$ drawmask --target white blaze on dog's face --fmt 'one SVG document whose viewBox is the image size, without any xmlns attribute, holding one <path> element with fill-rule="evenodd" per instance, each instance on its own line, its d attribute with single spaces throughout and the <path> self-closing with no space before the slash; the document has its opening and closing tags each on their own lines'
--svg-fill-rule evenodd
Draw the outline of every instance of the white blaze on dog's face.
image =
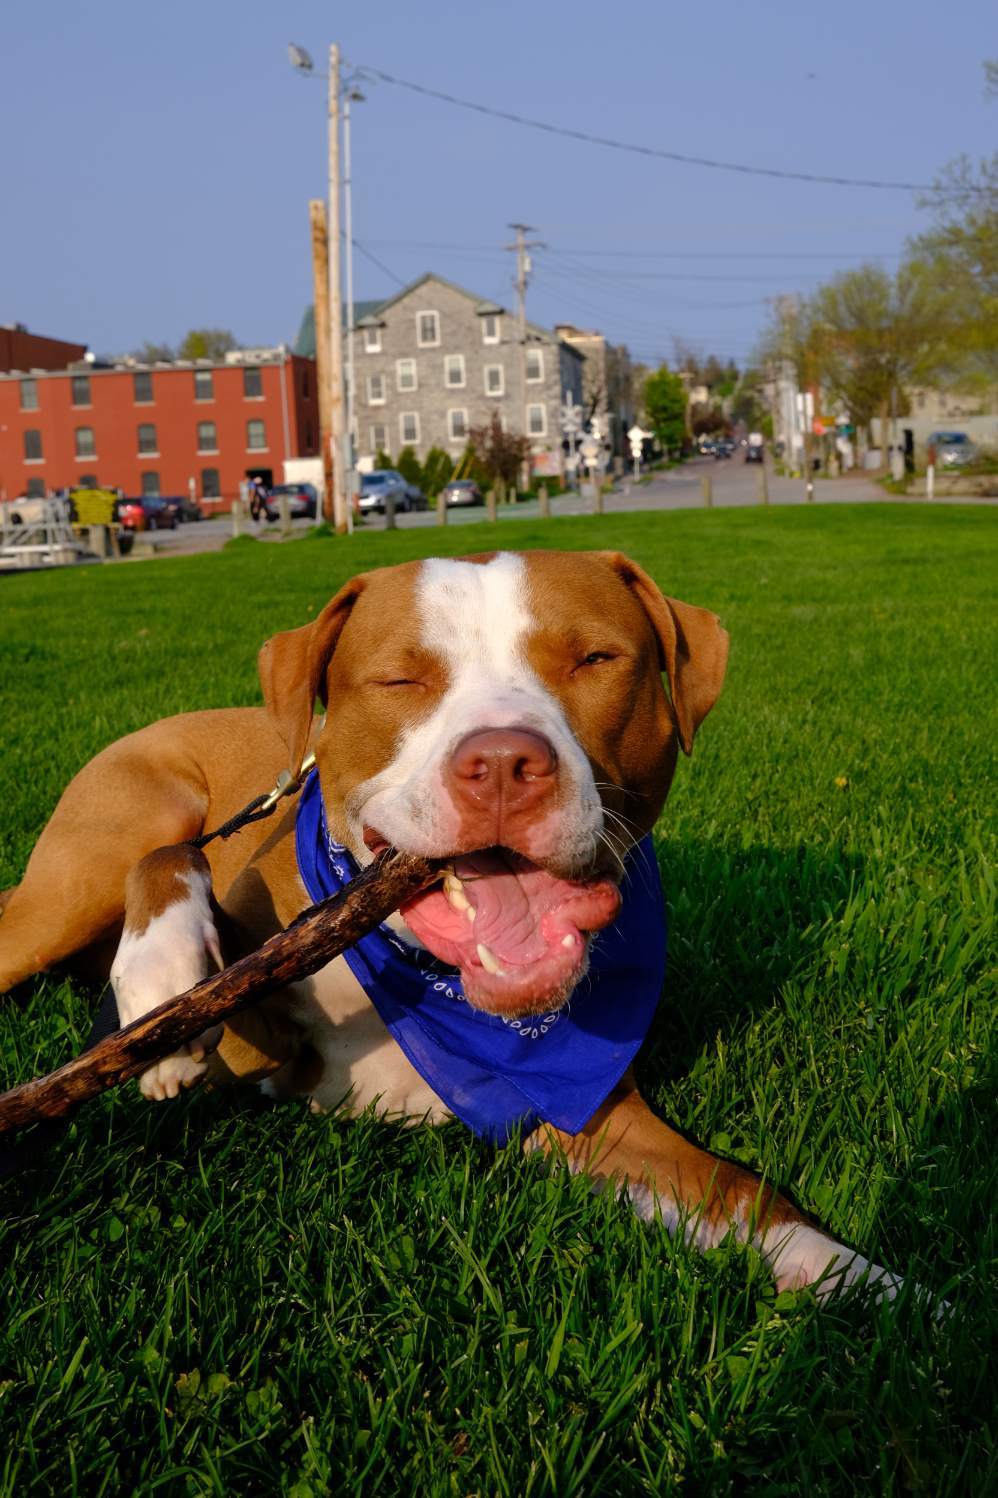
<svg viewBox="0 0 998 1498">
<path fill-rule="evenodd" d="M 402 911 L 409 928 L 440 959 L 459 966 L 470 1001 L 505 1014 L 545 1008 L 565 999 L 585 969 L 588 933 L 607 925 L 620 906 L 616 887 L 623 851 L 651 828 L 663 804 L 680 744 L 689 751 L 694 732 L 721 689 L 727 640 L 714 615 L 665 598 L 640 569 L 615 554 L 537 552 L 412 563 L 359 577 L 342 590 L 313 625 L 270 640 L 260 656 L 265 696 L 296 765 L 304 753 L 316 694 L 329 704 L 316 752 L 330 829 L 363 862 L 385 845 L 452 862 L 446 885 L 417 898 Z M 672 701 L 663 690 L 661 669 L 668 671 Z"/>
</svg>

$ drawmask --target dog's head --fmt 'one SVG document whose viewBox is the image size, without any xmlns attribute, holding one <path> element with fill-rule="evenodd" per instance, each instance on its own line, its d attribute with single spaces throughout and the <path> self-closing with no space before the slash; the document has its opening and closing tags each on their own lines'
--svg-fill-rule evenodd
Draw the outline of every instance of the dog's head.
<svg viewBox="0 0 998 1498">
<path fill-rule="evenodd" d="M 547 1009 L 564 1000 L 585 970 L 588 936 L 614 919 L 623 854 L 655 823 L 671 782 L 679 745 L 689 754 L 695 733 L 721 691 L 728 638 L 714 614 L 664 596 L 644 570 L 617 553 L 538 552 L 410 563 L 359 576 L 343 587 L 311 625 L 272 637 L 260 654 L 260 672 L 266 702 L 297 770 L 307 749 L 317 697 L 327 709 L 315 749 L 330 830 L 364 864 L 386 845 L 451 862 L 445 882 L 403 907 L 405 925 L 436 957 L 459 968 L 469 1001 L 504 1016 Z"/>
</svg>

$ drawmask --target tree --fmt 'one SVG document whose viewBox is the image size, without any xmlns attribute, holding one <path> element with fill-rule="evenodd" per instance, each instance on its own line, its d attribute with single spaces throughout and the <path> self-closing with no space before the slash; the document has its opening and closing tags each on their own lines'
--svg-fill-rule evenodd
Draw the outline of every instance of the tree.
<svg viewBox="0 0 998 1498">
<path fill-rule="evenodd" d="M 530 439 L 524 435 L 506 431 L 503 427 L 497 412 L 493 412 L 490 421 L 484 425 L 470 430 L 469 439 L 478 462 L 488 481 L 502 480 L 509 487 L 517 484 L 522 465 L 529 459 L 531 451 Z"/>
<path fill-rule="evenodd" d="M 422 489 L 429 498 L 435 498 L 450 480 L 454 472 L 454 464 L 448 453 L 437 446 L 432 446 L 428 452 L 422 470 Z"/>
<path fill-rule="evenodd" d="M 423 470 L 412 446 L 405 446 L 400 453 L 395 468 L 406 482 L 422 489 Z"/>
<path fill-rule="evenodd" d="M 663 364 L 659 371 L 649 376 L 645 382 L 644 395 L 644 407 L 649 425 L 663 448 L 671 452 L 682 448 L 686 434 L 686 415 L 687 397 L 682 379 Z"/>
<path fill-rule="evenodd" d="M 208 328 L 190 330 L 185 336 L 177 351 L 177 357 L 184 360 L 206 359 L 211 360 L 221 360 L 227 352 L 234 350 L 239 346 L 233 334 L 228 330 Z"/>
<path fill-rule="evenodd" d="M 172 346 L 165 342 L 158 342 L 147 340 L 133 352 L 133 356 L 138 362 L 149 364 L 160 362 L 172 362 L 176 357 L 176 353 Z"/>
</svg>

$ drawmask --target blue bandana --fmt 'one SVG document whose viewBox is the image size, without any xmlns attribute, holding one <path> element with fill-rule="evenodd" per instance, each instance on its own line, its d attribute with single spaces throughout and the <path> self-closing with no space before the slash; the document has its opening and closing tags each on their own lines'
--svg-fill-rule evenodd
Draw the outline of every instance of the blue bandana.
<svg viewBox="0 0 998 1498">
<path fill-rule="evenodd" d="M 459 974 L 445 969 L 426 952 L 409 946 L 390 928 L 382 924 L 344 952 L 345 960 L 410 1062 L 450 1110 L 480 1136 L 503 1143 L 519 1128 L 526 1134 L 543 1121 L 569 1133 L 578 1132 L 594 1114 L 630 1065 L 646 1034 L 663 989 L 666 960 L 665 910 L 657 864 L 650 835 L 632 849 L 626 861 L 621 913 L 591 943 L 589 972 L 562 1008 L 545 1014 L 506 1019 L 477 1010 L 466 1001 Z M 311 773 L 301 793 L 296 817 L 296 849 L 299 872 L 310 897 L 316 904 L 341 890 L 359 871 L 351 855 L 328 834 L 317 772 Z"/>
</svg>

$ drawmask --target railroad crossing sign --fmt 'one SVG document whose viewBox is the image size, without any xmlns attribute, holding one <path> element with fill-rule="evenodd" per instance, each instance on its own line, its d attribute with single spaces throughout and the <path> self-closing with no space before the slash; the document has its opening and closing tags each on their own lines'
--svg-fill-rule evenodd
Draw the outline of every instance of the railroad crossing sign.
<svg viewBox="0 0 998 1498">
<path fill-rule="evenodd" d="M 581 453 L 583 460 L 592 471 L 596 468 L 602 455 L 602 449 L 601 444 L 594 435 L 588 435 L 581 445 Z"/>
<path fill-rule="evenodd" d="M 639 425 L 636 424 L 628 430 L 627 435 L 633 457 L 638 458 L 641 456 L 643 449 L 643 444 L 648 434 L 641 429 Z"/>
<path fill-rule="evenodd" d="M 579 432 L 582 425 L 582 408 L 574 403 L 574 399 L 571 392 L 567 392 L 564 401 L 561 406 L 561 428 L 566 435 L 571 436 Z"/>
</svg>

